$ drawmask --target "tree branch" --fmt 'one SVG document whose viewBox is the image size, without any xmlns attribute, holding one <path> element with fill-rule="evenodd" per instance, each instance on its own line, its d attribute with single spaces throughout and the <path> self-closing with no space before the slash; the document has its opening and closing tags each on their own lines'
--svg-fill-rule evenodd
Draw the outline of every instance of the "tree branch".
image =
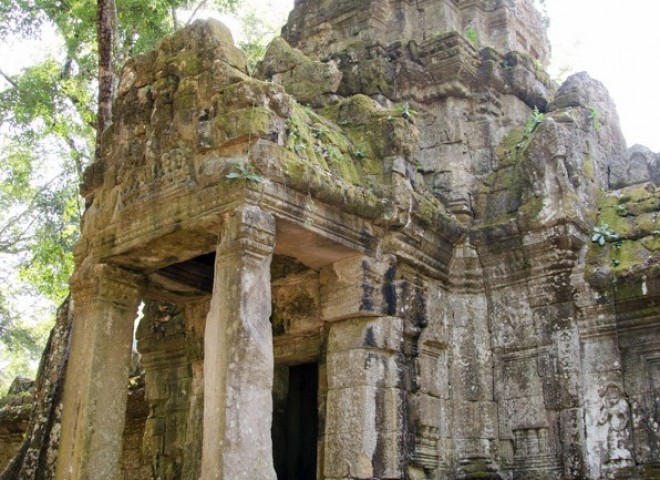
<svg viewBox="0 0 660 480">
<path fill-rule="evenodd" d="M 11 228 L 16 225 L 31 212 L 33 211 L 35 205 L 40 197 L 41 193 L 48 189 L 48 187 L 58 179 L 59 179 L 62 174 L 55 176 L 50 180 L 38 191 L 34 194 L 28 206 L 21 212 L 12 217 L 7 223 L 0 228 L 0 238 Z M 26 233 L 29 228 L 34 222 L 36 217 L 31 220 L 27 227 L 20 234 L 18 240 L 3 243 L 7 245 L 11 246 L 17 244 Z"/>
<path fill-rule="evenodd" d="M 208 1 L 209 0 L 202 0 L 202 1 L 198 3 L 198 4 L 192 13 L 190 17 L 186 23 L 186 25 L 190 25 L 195 18 L 200 9 L 201 9 L 207 5 Z"/>
<path fill-rule="evenodd" d="M 176 8 L 173 1 L 172 3 L 171 1 L 171 13 L 173 22 L 173 26 L 176 31 L 179 27 L 178 20 L 176 12 Z"/>
<path fill-rule="evenodd" d="M 9 83 L 15 88 L 19 88 L 19 85 L 8 75 L 1 69 L 0 70 L 0 76 L 1 76 Z"/>
</svg>

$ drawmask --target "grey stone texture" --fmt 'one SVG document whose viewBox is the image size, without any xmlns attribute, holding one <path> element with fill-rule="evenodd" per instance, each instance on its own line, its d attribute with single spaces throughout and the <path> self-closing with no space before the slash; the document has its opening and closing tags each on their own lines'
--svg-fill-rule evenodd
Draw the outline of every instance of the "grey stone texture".
<svg viewBox="0 0 660 480">
<path fill-rule="evenodd" d="M 215 22 L 198 22 L 164 40 L 155 51 L 129 60 L 123 70 L 112 127 L 104 134 L 102 158 L 88 169 L 83 190 L 87 205 L 72 284 L 73 337 L 63 402 L 57 478 L 198 479 L 450 480 L 457 479 L 651 479 L 660 476 L 660 335 L 658 155 L 641 146 L 626 147 L 613 102 L 603 85 L 581 72 L 557 87 L 543 70 L 550 52 L 540 17 L 529 1 L 342 1 L 300 0 L 253 77 L 225 27 Z M 136 337 L 144 373 L 133 372 L 127 404 L 131 335 L 138 301 L 146 302 Z"/>
</svg>

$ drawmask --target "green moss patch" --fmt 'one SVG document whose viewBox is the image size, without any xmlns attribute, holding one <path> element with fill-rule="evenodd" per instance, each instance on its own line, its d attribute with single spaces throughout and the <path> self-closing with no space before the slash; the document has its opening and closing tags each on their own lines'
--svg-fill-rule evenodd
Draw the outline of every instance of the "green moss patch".
<svg viewBox="0 0 660 480">
<path fill-rule="evenodd" d="M 598 270 L 610 271 L 617 286 L 617 297 L 626 296 L 626 292 L 637 295 L 641 292 L 640 283 L 645 273 L 657 268 L 660 263 L 660 230 L 657 219 L 660 197 L 657 187 L 651 184 L 628 187 L 616 191 L 601 193 L 597 223 L 599 231 L 606 227 L 609 233 L 607 241 L 593 241 L 589 247 L 587 276 Z M 619 288 L 624 285 L 630 288 Z"/>
</svg>

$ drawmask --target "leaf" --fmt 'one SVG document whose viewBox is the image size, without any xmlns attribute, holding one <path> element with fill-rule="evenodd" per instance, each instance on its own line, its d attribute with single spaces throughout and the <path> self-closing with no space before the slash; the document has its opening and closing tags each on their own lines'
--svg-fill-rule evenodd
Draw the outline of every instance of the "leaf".
<svg viewBox="0 0 660 480">
<path fill-rule="evenodd" d="M 237 172 L 231 172 L 225 175 L 225 177 L 229 179 L 240 179 L 244 176 Z"/>
</svg>

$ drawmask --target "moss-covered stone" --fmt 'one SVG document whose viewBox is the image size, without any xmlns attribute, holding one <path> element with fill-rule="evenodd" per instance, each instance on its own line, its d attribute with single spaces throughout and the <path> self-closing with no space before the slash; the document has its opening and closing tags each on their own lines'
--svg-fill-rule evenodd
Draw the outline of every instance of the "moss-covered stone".
<svg viewBox="0 0 660 480">
<path fill-rule="evenodd" d="M 321 103 L 321 96 L 325 94 L 332 94 L 337 91 L 341 78 L 341 74 L 334 63 L 325 63 L 311 60 L 300 51 L 291 47 L 283 38 L 279 37 L 271 42 L 267 48 L 264 58 L 259 67 L 259 77 L 282 84 L 286 91 L 302 103 Z"/>
<path fill-rule="evenodd" d="M 498 163 L 494 171 L 482 180 L 478 195 L 483 198 L 477 203 L 479 217 L 484 225 L 506 224 L 519 217 L 523 218 L 525 222 L 533 221 L 543 207 L 543 198 L 533 191 L 526 162 L 527 151 L 533 136 L 533 132 L 528 132 L 522 127 L 516 127 L 509 132 L 495 149 Z"/>
<path fill-rule="evenodd" d="M 613 274 L 613 281 L 617 286 L 617 298 L 624 298 L 631 295 L 640 295 L 642 278 L 647 271 L 654 268 L 660 261 L 660 236 L 657 218 L 659 196 L 656 188 L 652 183 L 624 188 L 611 192 L 602 192 L 599 201 L 599 213 L 597 221 L 598 228 L 602 230 L 606 227 L 613 236 L 603 245 L 593 241 L 589 247 L 587 275 L 588 279 L 596 271 L 605 269 Z"/>
<path fill-rule="evenodd" d="M 225 138 L 227 142 L 235 143 L 245 141 L 255 141 L 261 138 L 270 138 L 271 135 L 275 135 L 283 129 L 283 120 L 271 110 L 263 107 L 252 107 L 232 111 L 224 115 L 216 117 L 216 127 L 219 133 L 219 137 Z"/>
</svg>

